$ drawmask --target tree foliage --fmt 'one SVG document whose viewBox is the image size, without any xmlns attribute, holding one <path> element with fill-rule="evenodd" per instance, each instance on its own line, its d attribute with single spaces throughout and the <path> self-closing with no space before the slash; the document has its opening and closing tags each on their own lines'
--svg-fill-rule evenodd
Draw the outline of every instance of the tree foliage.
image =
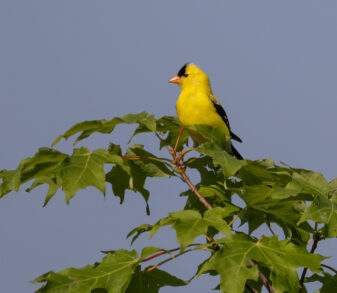
<svg viewBox="0 0 337 293">
<path fill-rule="evenodd" d="M 43 183 L 49 186 L 44 202 L 45 206 L 59 189 L 63 189 L 67 203 L 82 189 L 92 185 L 105 195 L 106 183 L 110 184 L 114 195 L 123 203 L 126 190 L 137 192 L 144 198 L 149 213 L 148 201 L 151 193 L 145 187 L 145 180 L 150 177 L 180 177 L 187 185 L 187 190 L 179 195 L 186 197 L 186 203 L 182 210 L 173 211 L 155 223 L 139 225 L 127 235 L 132 238 L 131 245 L 143 233 L 148 233 L 151 237 L 162 227 L 169 226 L 175 230 L 179 247 L 168 250 L 155 247 L 144 247 L 140 255 L 134 250 L 130 251 L 123 249 L 107 252 L 100 262 L 80 268 L 68 268 L 58 272 L 47 272 L 31 282 L 42 283 L 38 292 L 85 292 L 89 293 L 110 292 L 158 292 L 162 286 L 185 286 L 190 283 L 157 268 L 161 265 L 191 251 L 206 251 L 210 254 L 196 269 L 195 277 L 205 274 L 220 276 L 220 283 L 217 289 L 223 292 L 259 292 L 263 285 L 270 292 L 305 292 L 305 283 L 316 281 L 323 283 L 321 292 L 332 292 L 328 290 L 336 285 L 336 275 L 330 275 L 326 270 L 335 273 L 334 269 L 323 263 L 326 257 L 315 253 L 319 241 L 337 236 L 337 179 L 328 182 L 320 173 L 294 168 L 285 164 L 277 165 L 272 159 L 248 160 L 236 160 L 220 147 L 221 138 L 216 132 L 203 125 L 193 127 L 193 131 L 197 131 L 209 141 L 199 147 L 188 149 L 188 131 L 182 131 L 176 118 L 167 116 L 158 119 L 144 112 L 105 120 L 86 121 L 76 124 L 53 142 L 52 148 L 40 148 L 34 156 L 22 160 L 15 170 L 0 170 L 0 197 L 19 189 L 22 184 L 31 182 L 28 193 Z M 112 143 L 105 149 L 97 149 L 90 152 L 86 147 L 74 148 L 72 154 L 65 154 L 53 148 L 61 139 L 76 136 L 75 144 L 95 133 L 110 134 L 118 124 L 136 124 L 136 128 L 131 137 L 144 133 L 153 133 L 159 140 L 160 151 L 156 155 L 146 150 L 143 145 L 132 145 L 124 152 L 117 143 Z M 271 230 L 270 235 L 256 237 L 253 232 L 263 224 Z M 197 170 L 200 175 L 200 182 L 193 184 L 188 176 L 189 169 Z M 147 261 L 156 259 L 164 254 L 168 258 L 151 266 L 146 266 Z M 236 221 L 248 225 L 248 232 L 238 231 L 239 225 L 232 225 Z M 239 196 L 244 202 L 244 206 L 235 204 L 234 195 Z M 280 228 L 277 236 L 271 229 L 271 224 Z M 194 243 L 197 236 L 203 236 L 204 242 Z M 308 268 L 312 276 L 307 277 Z M 195 156 L 190 156 L 192 149 Z"/>
</svg>

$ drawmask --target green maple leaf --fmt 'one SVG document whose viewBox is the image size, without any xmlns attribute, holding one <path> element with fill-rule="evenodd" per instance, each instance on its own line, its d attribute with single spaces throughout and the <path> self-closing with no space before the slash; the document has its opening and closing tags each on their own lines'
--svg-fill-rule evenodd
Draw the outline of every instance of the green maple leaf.
<svg viewBox="0 0 337 293">
<path fill-rule="evenodd" d="M 57 137 L 52 144 L 52 147 L 59 142 L 63 138 L 67 139 L 72 136 L 76 134 L 82 132 L 77 138 L 74 143 L 75 144 L 80 141 L 88 137 L 92 134 L 96 132 L 103 133 L 111 133 L 115 128 L 119 124 L 124 124 L 122 123 L 131 124 L 137 123 L 141 127 L 142 131 L 139 130 L 134 133 L 134 135 L 141 132 L 154 131 L 156 130 L 156 123 L 155 119 L 153 115 L 150 115 L 145 111 L 138 114 L 129 114 L 122 117 L 115 117 L 108 121 L 104 119 L 100 120 L 86 121 L 79 123 L 73 126 L 67 131 L 64 134 Z"/>
<path fill-rule="evenodd" d="M 301 223 L 310 220 L 314 221 L 318 223 L 322 223 L 326 224 L 323 230 L 325 237 L 337 237 L 337 192 L 336 194 L 337 186 L 337 179 L 333 180 L 329 183 L 327 183 L 323 176 L 318 173 L 314 173 L 307 177 L 309 182 L 305 181 L 302 176 L 300 179 L 300 183 L 305 186 L 306 191 L 314 193 L 315 195 L 314 199 L 310 205 L 306 207 L 303 214 L 298 222 Z"/>
<path fill-rule="evenodd" d="M 304 222 L 308 220 L 312 220 L 318 223 L 324 223 L 326 224 L 323 230 L 325 237 L 337 237 L 337 196 L 335 195 L 330 198 L 320 196 L 316 196 L 314 200 L 305 210 L 299 222 L 300 223 Z"/>
<path fill-rule="evenodd" d="M 213 270 L 217 271 L 220 276 L 220 288 L 222 292 L 240 293 L 244 291 L 245 284 L 248 279 L 258 281 L 258 270 L 257 266 L 251 267 L 247 261 L 249 252 L 252 248 L 252 241 L 247 236 L 239 234 L 241 235 L 235 235 L 231 238 L 226 240 L 223 247 L 201 266 L 199 273 L 199 275 Z"/>
<path fill-rule="evenodd" d="M 214 254 L 202 267 L 199 274 L 212 270 L 216 270 L 220 275 L 220 288 L 225 292 L 242 292 L 245 284 L 248 279 L 257 280 L 257 266 L 250 267 L 246 259 L 251 259 L 259 263 L 259 265 L 264 266 L 270 270 L 270 278 L 272 285 L 276 292 L 298 292 L 299 286 L 299 281 L 297 271 L 297 267 L 307 267 L 316 272 L 320 272 L 320 262 L 325 258 L 319 255 L 314 255 L 307 252 L 305 248 L 296 246 L 287 240 L 279 241 L 276 236 L 268 237 L 263 236 L 259 241 L 254 241 L 246 235 L 242 234 L 236 234 L 229 238 L 223 240 L 223 246 L 220 251 Z"/>
<path fill-rule="evenodd" d="M 209 156 L 213 159 L 213 161 L 216 166 L 220 166 L 223 173 L 225 177 L 229 177 L 235 175 L 238 170 L 247 163 L 246 162 L 245 160 L 239 160 L 235 159 L 232 155 L 228 154 L 221 146 L 213 143 L 206 143 L 202 145 L 202 146 L 197 149 L 201 154 Z"/>
<path fill-rule="evenodd" d="M 125 292 L 138 264 L 137 254 L 136 251 L 127 251 L 122 249 L 108 254 L 103 258 L 101 263 L 86 266 L 80 269 L 68 268 L 57 273 L 51 272 L 45 274 L 32 281 L 34 283 L 42 283 L 47 282 L 35 293 L 90 293 L 96 291 L 96 292 L 119 293 Z"/>
<path fill-rule="evenodd" d="M 0 187 L 0 197 L 5 195 L 11 191 L 18 191 L 20 186 L 20 185 L 33 179 L 38 180 L 27 190 L 30 190 L 39 185 L 45 183 L 49 184 L 50 188 L 48 192 L 47 197 L 51 197 L 56 191 L 61 185 L 56 185 L 56 174 L 61 164 L 67 157 L 67 155 L 53 149 L 43 147 L 31 158 L 27 158 L 21 161 L 19 165 L 16 170 L 4 170 L 0 171 L 0 177 L 3 181 Z M 57 187 L 55 191 L 54 189 Z"/>
<path fill-rule="evenodd" d="M 88 149 L 83 147 L 79 149 L 74 149 L 73 154 L 65 160 L 63 162 L 60 168 L 60 176 L 62 183 L 63 188 L 66 195 L 67 204 L 74 195 L 75 195 L 78 190 L 83 189 L 89 186 L 94 186 L 104 194 L 105 194 L 105 180 L 104 163 L 108 161 L 109 154 L 107 150 L 100 149 L 94 150 L 91 154 Z"/>
</svg>

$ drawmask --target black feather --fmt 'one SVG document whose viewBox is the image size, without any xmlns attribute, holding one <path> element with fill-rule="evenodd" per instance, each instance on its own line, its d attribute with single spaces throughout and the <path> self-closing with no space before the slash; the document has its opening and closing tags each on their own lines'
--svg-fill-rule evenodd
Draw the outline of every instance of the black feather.
<svg viewBox="0 0 337 293">
<path fill-rule="evenodd" d="M 215 108 L 217 113 L 218 113 L 225 123 L 228 128 L 230 132 L 230 135 L 232 139 L 238 141 L 238 142 L 242 142 L 242 139 L 235 134 L 231 131 L 230 124 L 227 115 L 225 111 L 221 105 L 211 98 L 213 104 Z"/>
<path fill-rule="evenodd" d="M 232 147 L 232 153 L 234 157 L 240 160 L 243 160 L 244 159 L 241 155 L 235 148 L 232 144 L 231 149 Z"/>
<path fill-rule="evenodd" d="M 242 139 L 235 134 L 231 131 L 230 130 L 230 134 L 232 139 L 237 141 L 241 143 L 242 143 Z"/>
<path fill-rule="evenodd" d="M 177 76 L 182 77 L 182 76 L 187 77 L 188 75 L 186 73 L 186 68 L 189 63 L 187 63 L 178 71 Z"/>
</svg>

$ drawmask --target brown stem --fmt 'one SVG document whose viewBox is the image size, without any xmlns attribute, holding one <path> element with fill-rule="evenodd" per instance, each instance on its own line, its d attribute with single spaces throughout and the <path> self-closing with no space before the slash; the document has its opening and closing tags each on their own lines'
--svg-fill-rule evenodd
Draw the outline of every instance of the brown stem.
<svg viewBox="0 0 337 293">
<path fill-rule="evenodd" d="M 174 153 L 175 155 L 176 153 L 176 152 L 178 145 L 180 139 L 184 129 L 184 127 L 182 127 L 178 135 L 178 137 L 173 151 Z"/>
<path fill-rule="evenodd" d="M 269 283 L 265 276 L 264 276 L 262 272 L 259 271 L 259 278 L 268 291 L 270 293 L 275 293 L 274 289 L 272 287 Z M 248 261 L 251 267 L 255 266 L 255 263 L 250 259 L 248 259 Z"/>
<path fill-rule="evenodd" d="M 205 208 L 209 210 L 213 208 L 212 207 L 203 196 L 202 196 L 186 174 L 184 171 L 181 175 L 183 179 L 190 188 L 194 194 L 198 197 L 199 201 L 205 206 Z"/>
<path fill-rule="evenodd" d="M 188 249 L 190 250 L 186 250 L 180 253 L 175 255 L 176 256 L 171 256 L 170 258 L 166 259 L 163 261 L 146 269 L 147 272 L 157 268 L 159 266 L 166 263 L 167 262 L 175 258 L 188 252 L 193 251 L 193 249 Z"/>
<path fill-rule="evenodd" d="M 166 251 L 162 251 L 157 253 L 142 260 L 141 262 L 145 262 L 157 257 L 161 256 L 162 255 L 176 251 L 180 249 L 180 247 L 178 248 L 173 249 Z"/>
</svg>

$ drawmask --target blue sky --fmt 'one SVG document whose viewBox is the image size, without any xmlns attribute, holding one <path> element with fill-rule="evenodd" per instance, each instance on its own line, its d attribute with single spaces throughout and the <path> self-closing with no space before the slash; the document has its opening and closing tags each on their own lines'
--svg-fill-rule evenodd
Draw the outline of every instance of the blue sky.
<svg viewBox="0 0 337 293">
<path fill-rule="evenodd" d="M 98 1 L 78 0 L 38 1 L 2 0 L 0 4 L 0 123 L 1 127 L 0 168 L 13 169 L 24 158 L 34 154 L 40 146 L 50 146 L 53 139 L 74 124 L 80 121 L 113 117 L 145 110 L 159 117 L 163 115 L 175 115 L 175 102 L 180 90 L 167 82 L 185 62 L 195 62 L 210 76 L 213 90 L 227 111 L 233 129 L 245 142 L 237 146 L 241 154 L 250 159 L 273 158 L 293 166 L 320 171 L 329 181 L 337 176 L 336 129 L 337 89 L 337 1 L 329 1 L 196 1 Z M 169 212 L 183 207 L 184 201 L 177 195 L 186 188 L 181 182 L 167 179 L 149 181 L 148 188 L 153 192 L 150 200 L 151 216 L 146 216 L 144 202 L 140 195 L 129 192 L 122 206 L 109 189 L 105 199 L 93 188 L 79 192 L 67 207 L 62 192 L 58 192 L 47 207 L 42 208 L 46 187 L 41 187 L 28 194 L 23 189 L 0 200 L 0 217 L 1 248 L 0 253 L 0 286 L 2 292 L 31 292 L 38 287 L 27 282 L 48 270 L 59 270 L 70 266 L 79 267 L 101 259 L 100 251 L 130 247 L 124 235 L 140 223 L 152 223 Z M 96 135 L 81 144 L 94 148 L 106 147 L 110 140 L 125 146 L 132 129 L 120 126 L 113 135 Z M 186 279 L 192 276 L 200 257 L 190 256 L 162 268 Z M 151 241 L 145 236 L 140 237 L 135 249 L 147 245 L 169 248 L 176 247 L 173 231 L 165 230 Z M 205 292 L 217 285 L 217 280 L 203 277 L 178 292 Z M 335 254 L 336 240 L 322 242 L 319 252 L 325 255 Z M 155 138 L 145 136 L 134 141 L 147 144 L 149 149 L 157 150 Z M 71 142 L 63 142 L 56 147 L 63 151 L 71 152 Z M 337 255 L 326 262 L 337 267 Z M 176 292 L 174 288 L 164 287 L 160 293 Z"/>
</svg>

